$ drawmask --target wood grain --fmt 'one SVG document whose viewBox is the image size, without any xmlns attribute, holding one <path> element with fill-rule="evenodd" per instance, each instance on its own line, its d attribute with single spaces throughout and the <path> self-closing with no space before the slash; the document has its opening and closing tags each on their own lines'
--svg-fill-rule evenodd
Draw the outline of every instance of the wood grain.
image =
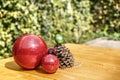
<svg viewBox="0 0 120 80">
<path fill-rule="evenodd" d="M 75 60 L 75 66 L 72 68 L 64 69 L 60 69 L 54 74 L 47 74 L 39 68 L 35 70 L 25 70 L 18 66 L 14 61 L 12 57 L 7 59 L 0 60 L 0 80 L 120 80 L 120 50 L 107 48 L 97 47 L 83 45 L 73 44 L 66 44 L 66 46 L 70 49 L 74 56 Z"/>
</svg>

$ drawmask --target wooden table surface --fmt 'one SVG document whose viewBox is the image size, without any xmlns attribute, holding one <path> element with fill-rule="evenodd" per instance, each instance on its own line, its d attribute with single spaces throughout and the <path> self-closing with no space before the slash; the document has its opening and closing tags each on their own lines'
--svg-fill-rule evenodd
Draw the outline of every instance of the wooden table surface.
<svg viewBox="0 0 120 80">
<path fill-rule="evenodd" d="M 47 74 L 45 73 L 39 68 L 35 70 L 25 70 L 20 67 L 14 62 L 13 58 L 11 58 L 0 60 L 0 80 L 120 80 L 120 50 L 107 48 L 94 47 L 90 46 L 74 44 L 66 44 L 66 46 L 70 49 L 74 56 L 75 60 L 75 66 L 73 68 L 65 69 L 60 69 L 54 74 Z M 79 65 L 77 64 L 82 63 Z"/>
</svg>

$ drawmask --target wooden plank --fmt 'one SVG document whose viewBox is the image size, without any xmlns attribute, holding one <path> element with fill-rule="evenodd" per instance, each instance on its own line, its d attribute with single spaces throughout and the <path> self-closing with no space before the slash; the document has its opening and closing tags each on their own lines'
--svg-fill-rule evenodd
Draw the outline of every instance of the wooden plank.
<svg viewBox="0 0 120 80">
<path fill-rule="evenodd" d="M 13 58 L 11 58 L 0 60 L 0 80 L 34 80 L 108 80 L 120 80 L 120 50 L 107 48 L 96 47 L 83 45 L 71 44 L 66 44 L 66 46 L 70 49 L 74 56 L 75 60 L 75 66 L 72 68 L 64 69 L 60 69 L 54 74 L 47 74 L 45 73 L 39 68 L 35 70 L 25 70 L 20 67 L 14 62 Z M 80 66 L 79 64 L 80 62 Z"/>
</svg>

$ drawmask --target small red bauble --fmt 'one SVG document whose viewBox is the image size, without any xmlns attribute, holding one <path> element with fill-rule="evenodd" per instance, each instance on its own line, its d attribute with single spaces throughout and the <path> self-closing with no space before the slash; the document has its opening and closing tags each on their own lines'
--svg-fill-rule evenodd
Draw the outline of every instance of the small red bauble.
<svg viewBox="0 0 120 80">
<path fill-rule="evenodd" d="M 59 67 L 59 61 L 57 57 L 51 54 L 49 54 L 47 55 L 42 58 L 41 66 L 44 71 L 48 73 L 55 73 Z"/>
</svg>

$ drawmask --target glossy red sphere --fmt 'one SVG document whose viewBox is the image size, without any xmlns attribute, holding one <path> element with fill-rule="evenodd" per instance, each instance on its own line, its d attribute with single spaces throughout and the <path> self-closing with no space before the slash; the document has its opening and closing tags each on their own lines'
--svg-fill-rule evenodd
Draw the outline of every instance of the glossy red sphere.
<svg viewBox="0 0 120 80">
<path fill-rule="evenodd" d="M 44 71 L 48 73 L 55 73 L 59 67 L 59 61 L 57 57 L 51 54 L 49 54 L 47 55 L 42 58 L 41 66 Z"/>
<path fill-rule="evenodd" d="M 20 37 L 16 40 L 12 50 L 14 59 L 17 64 L 26 69 L 33 69 L 37 67 L 40 63 L 43 56 L 47 54 L 47 46 L 43 39 L 42 38 L 32 34 L 26 34 Z"/>
</svg>

